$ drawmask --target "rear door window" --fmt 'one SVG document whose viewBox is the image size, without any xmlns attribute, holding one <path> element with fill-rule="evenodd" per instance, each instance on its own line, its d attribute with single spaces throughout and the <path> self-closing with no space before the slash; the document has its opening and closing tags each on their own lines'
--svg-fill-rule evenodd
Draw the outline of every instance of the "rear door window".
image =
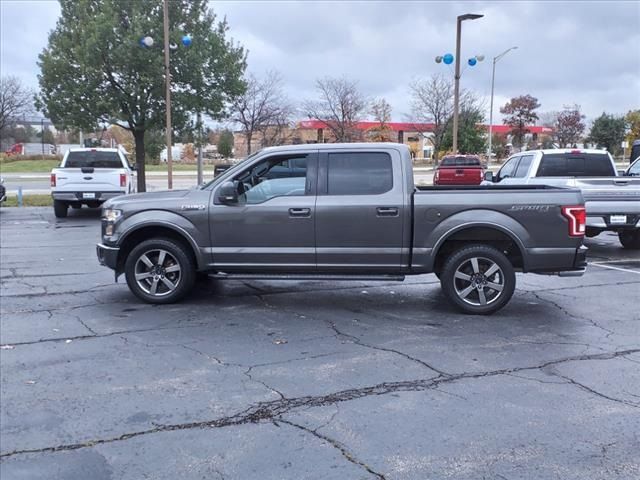
<svg viewBox="0 0 640 480">
<path fill-rule="evenodd" d="M 551 154 L 544 154 L 537 172 L 537 177 L 602 177 L 615 176 L 616 173 L 610 160 L 608 154 L 586 153 L 575 154 L 567 153 L 555 153 Z"/>
<path fill-rule="evenodd" d="M 526 155 L 522 156 L 513 176 L 516 178 L 522 178 L 526 177 L 528 171 L 534 157 L 534 155 Z"/>
<path fill-rule="evenodd" d="M 393 188 L 393 173 L 391 157 L 387 153 L 377 152 L 363 153 L 329 153 L 328 158 L 328 195 L 375 195 L 385 193 Z"/>
<path fill-rule="evenodd" d="M 93 151 L 73 151 L 68 153 L 65 165 L 65 168 L 85 168 L 89 167 L 94 168 L 123 168 L 122 160 L 117 152 Z"/>
</svg>

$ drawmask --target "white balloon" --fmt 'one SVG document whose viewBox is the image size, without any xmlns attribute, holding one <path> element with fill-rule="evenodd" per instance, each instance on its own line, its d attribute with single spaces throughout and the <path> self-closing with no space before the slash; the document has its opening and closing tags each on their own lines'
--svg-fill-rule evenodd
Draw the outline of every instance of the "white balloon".
<svg viewBox="0 0 640 480">
<path fill-rule="evenodd" d="M 148 36 L 147 36 L 143 38 L 143 42 L 146 47 L 152 47 L 154 43 L 154 39 L 152 37 Z"/>
<path fill-rule="evenodd" d="M 485 56 L 483 55 L 476 55 L 476 59 L 480 62 L 482 62 L 485 58 Z"/>
</svg>

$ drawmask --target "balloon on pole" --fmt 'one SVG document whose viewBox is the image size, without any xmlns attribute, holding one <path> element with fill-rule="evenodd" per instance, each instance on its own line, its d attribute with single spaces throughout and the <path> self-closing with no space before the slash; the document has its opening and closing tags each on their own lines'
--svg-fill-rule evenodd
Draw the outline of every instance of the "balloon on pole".
<svg viewBox="0 0 640 480">
<path fill-rule="evenodd" d="M 454 56 L 452 54 L 448 53 L 442 57 L 444 63 L 448 65 L 452 64 L 454 60 Z"/>
<path fill-rule="evenodd" d="M 182 37 L 182 43 L 185 47 L 189 47 L 192 43 L 192 36 L 187 34 Z"/>
<path fill-rule="evenodd" d="M 153 38 L 149 36 L 146 36 L 140 39 L 140 44 L 141 46 L 149 48 L 153 46 L 154 42 L 154 40 Z"/>
<path fill-rule="evenodd" d="M 477 61 L 475 57 L 472 57 L 468 59 L 468 65 L 471 66 L 475 66 L 477 63 Z"/>
</svg>

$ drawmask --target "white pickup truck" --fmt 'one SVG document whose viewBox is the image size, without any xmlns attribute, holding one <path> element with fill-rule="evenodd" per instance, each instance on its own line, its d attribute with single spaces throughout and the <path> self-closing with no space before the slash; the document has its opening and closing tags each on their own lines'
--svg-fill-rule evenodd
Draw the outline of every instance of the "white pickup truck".
<svg viewBox="0 0 640 480">
<path fill-rule="evenodd" d="M 526 151 L 514 155 L 508 159 L 496 174 L 485 172 L 485 183 L 498 183 L 502 185 L 547 185 L 560 187 L 577 188 L 581 190 L 586 205 L 586 237 L 593 237 L 605 231 L 617 232 L 623 248 L 640 249 L 640 178 L 619 175 L 611 155 L 603 150 L 579 149 L 551 149 Z"/>
<path fill-rule="evenodd" d="M 63 218 L 67 216 L 68 207 L 81 208 L 83 204 L 93 208 L 97 208 L 108 199 L 125 194 L 136 192 L 135 169 L 129 162 L 124 152 L 120 149 L 106 148 L 84 148 L 70 150 L 66 153 L 59 167 L 52 170 L 51 175 L 51 191 L 53 199 L 54 210 L 56 217 Z"/>
</svg>

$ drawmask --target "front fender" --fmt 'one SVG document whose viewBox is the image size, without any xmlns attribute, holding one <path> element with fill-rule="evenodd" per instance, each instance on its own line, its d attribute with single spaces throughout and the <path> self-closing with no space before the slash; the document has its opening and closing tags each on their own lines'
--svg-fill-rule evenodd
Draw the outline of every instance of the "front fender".
<svg viewBox="0 0 640 480">
<path fill-rule="evenodd" d="M 168 229 L 179 235 L 187 241 L 193 250 L 197 261 L 198 268 L 201 268 L 209 263 L 204 254 L 202 247 L 208 244 L 208 228 L 199 228 L 196 226 L 203 221 L 208 223 L 208 215 L 206 210 L 199 212 L 189 212 L 194 218 L 189 218 L 174 212 L 163 210 L 145 210 L 124 219 L 117 227 L 117 235 L 112 240 L 119 246 L 124 245 L 130 236 L 144 228 L 153 227 L 159 227 Z"/>
</svg>

